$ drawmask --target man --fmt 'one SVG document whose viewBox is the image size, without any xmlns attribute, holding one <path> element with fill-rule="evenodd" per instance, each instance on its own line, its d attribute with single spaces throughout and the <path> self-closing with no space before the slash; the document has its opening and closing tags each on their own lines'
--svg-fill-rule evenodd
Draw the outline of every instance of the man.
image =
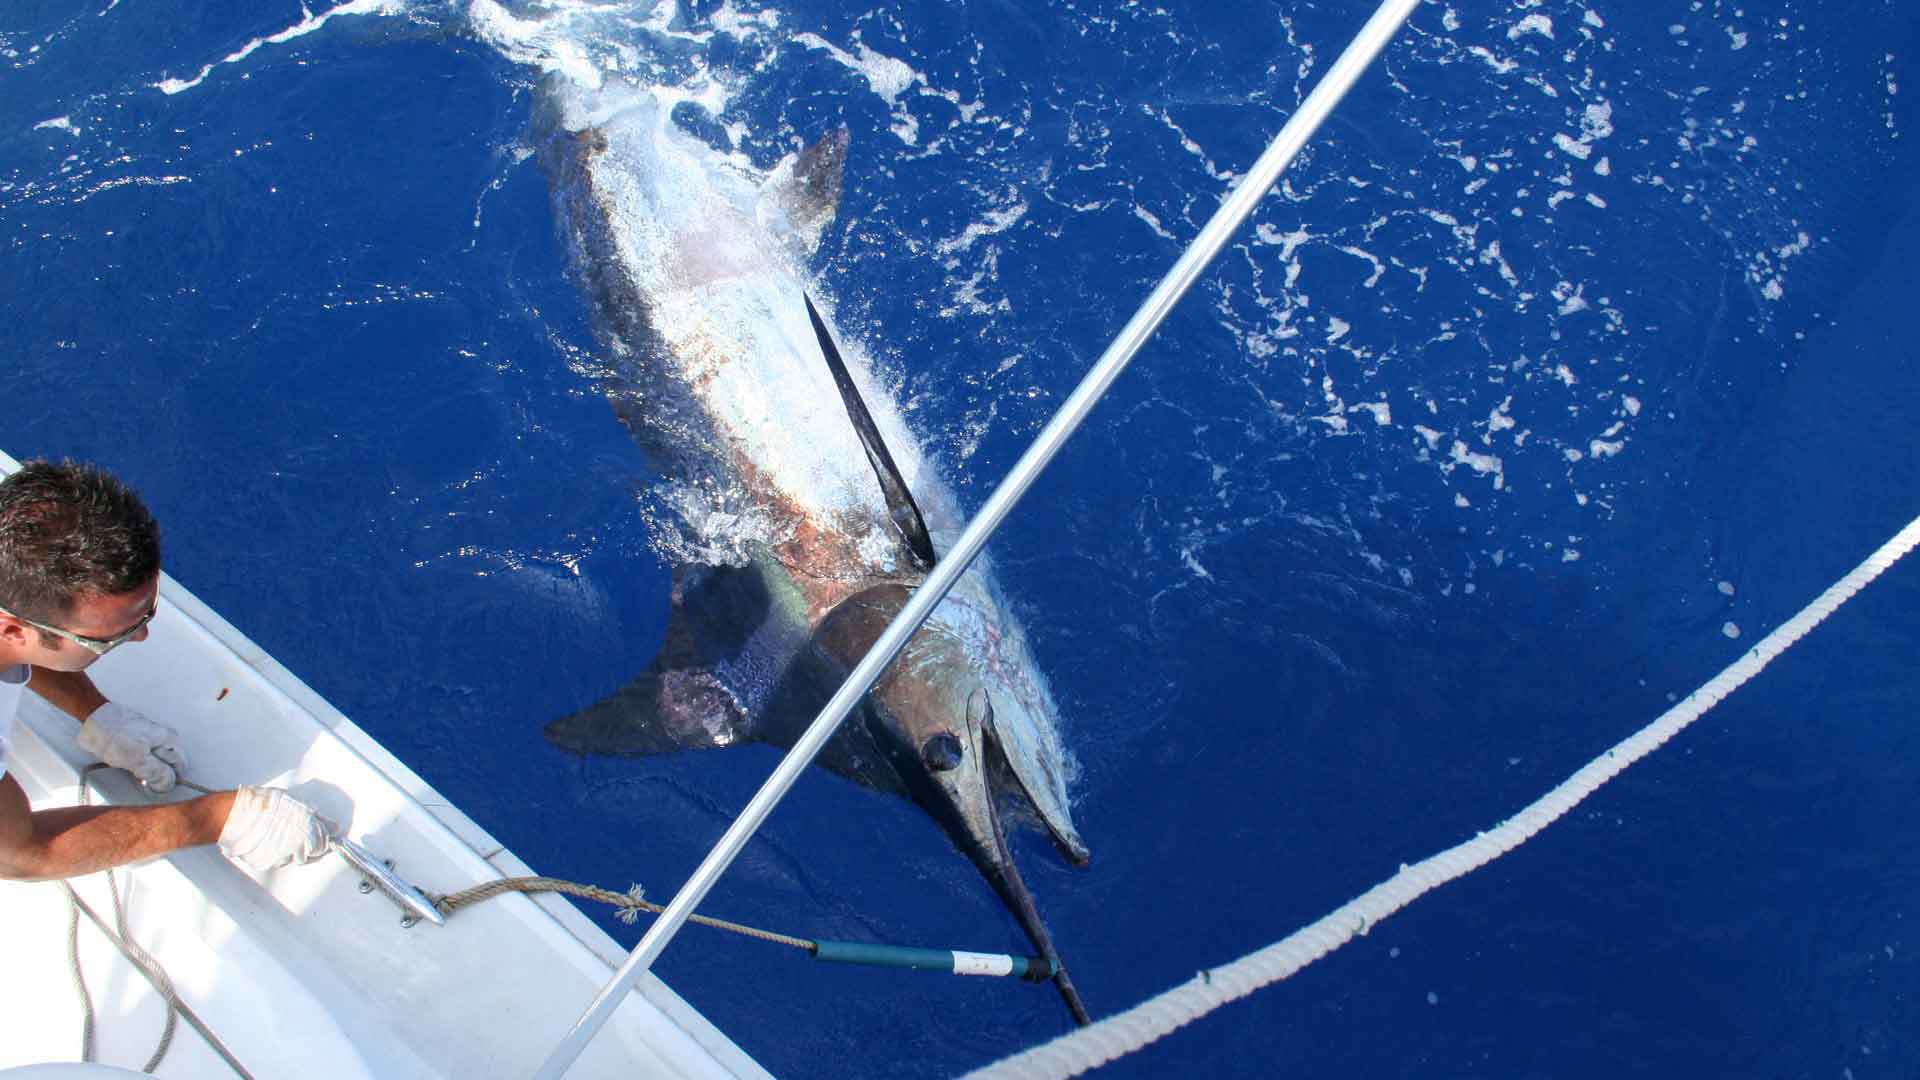
<svg viewBox="0 0 1920 1080">
<path fill-rule="evenodd" d="M 41 880 L 81 875 L 188 847 L 217 842 L 228 858 L 257 870 L 312 860 L 327 851 L 327 826 L 311 809 L 278 789 L 244 787 L 178 802 L 144 806 L 31 809 L 22 786 L 6 772 L 6 756 L 22 690 L 29 688 L 82 723 L 76 740 L 83 749 L 108 765 L 128 770 L 154 792 L 171 790 L 186 765 L 174 730 L 102 695 L 84 669 L 122 643 L 144 641 L 157 606 L 160 564 L 158 528 L 140 499 L 110 475 L 89 465 L 30 462 L 0 483 L 0 879 Z"/>
</svg>

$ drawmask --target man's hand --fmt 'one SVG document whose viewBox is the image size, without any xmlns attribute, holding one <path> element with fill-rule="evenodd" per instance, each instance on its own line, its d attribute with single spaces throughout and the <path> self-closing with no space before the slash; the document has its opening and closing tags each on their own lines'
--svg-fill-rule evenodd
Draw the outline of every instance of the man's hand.
<svg viewBox="0 0 1920 1080">
<path fill-rule="evenodd" d="M 310 808 L 281 789 L 244 786 L 235 791 L 233 808 L 217 841 L 225 857 L 259 873 L 292 863 L 303 864 L 323 856 L 330 848 L 332 825 Z"/>
<path fill-rule="evenodd" d="M 109 701 L 93 710 L 81 726 L 77 739 L 80 746 L 105 764 L 128 771 L 152 792 L 163 793 L 172 789 L 186 765 L 185 757 L 177 748 L 178 733 L 170 727 L 150 720 L 140 713 L 119 703 Z"/>
</svg>

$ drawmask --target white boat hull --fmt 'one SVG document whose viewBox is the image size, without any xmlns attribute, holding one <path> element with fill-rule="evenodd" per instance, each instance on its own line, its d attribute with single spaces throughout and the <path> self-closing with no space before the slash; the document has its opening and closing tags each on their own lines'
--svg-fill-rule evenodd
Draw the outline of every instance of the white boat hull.
<svg viewBox="0 0 1920 1080">
<path fill-rule="evenodd" d="M 337 856 L 252 879 L 207 847 L 149 861 L 116 874 L 130 903 L 130 935 L 162 964 L 185 1002 L 242 1065 L 255 1077 L 509 1077 L 531 1075 L 594 996 L 625 952 L 595 924 L 558 897 L 503 896 L 461 911 L 442 928 L 423 923 L 403 929 L 400 910 L 380 894 L 360 892 L 361 876 Z M 531 870 L 298 679 L 170 578 L 148 641 L 117 650 L 90 669 L 105 694 L 180 728 L 194 782 L 216 789 L 247 783 L 287 786 L 425 891 L 445 893 Z M 79 1058 L 82 1009 L 68 973 L 65 894 L 57 883 L 0 883 L 0 925 L 6 926 L 6 979 L 0 979 L 0 1068 Z M 633 992 L 569 1076 L 760 1077 L 768 1074 L 660 981 L 651 977 Z M 138 1069 L 153 1050 L 164 1016 L 160 998 L 83 917 L 81 957 L 99 1020 L 99 1061 Z M 8 765 L 36 808 L 76 804 L 87 758 L 73 742 L 77 724 L 30 693 L 24 700 Z M 204 1038 L 183 1023 L 157 1076 L 214 1077 L 234 1074 Z M 86 775 L 95 804 L 149 801 L 123 773 L 103 769 Z M 114 913 L 104 874 L 74 881 L 85 902 L 110 925 Z"/>
</svg>

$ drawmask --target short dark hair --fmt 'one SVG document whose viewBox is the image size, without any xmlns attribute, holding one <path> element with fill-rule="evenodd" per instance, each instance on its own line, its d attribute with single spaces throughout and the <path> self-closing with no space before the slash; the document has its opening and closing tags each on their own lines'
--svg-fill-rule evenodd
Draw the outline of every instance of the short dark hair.
<svg viewBox="0 0 1920 1080">
<path fill-rule="evenodd" d="M 0 483 L 0 606 L 24 618 L 53 623 L 69 612 L 76 600 L 88 594 L 113 595 L 129 592 L 156 578 L 160 568 L 160 530 L 146 506 L 132 490 L 96 465 L 68 462 L 29 461 Z"/>
</svg>

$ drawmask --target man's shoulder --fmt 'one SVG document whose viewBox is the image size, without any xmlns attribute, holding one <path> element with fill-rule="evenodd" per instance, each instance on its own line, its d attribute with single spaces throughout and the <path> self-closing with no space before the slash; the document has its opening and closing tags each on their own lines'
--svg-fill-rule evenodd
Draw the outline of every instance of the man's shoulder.
<svg viewBox="0 0 1920 1080">
<path fill-rule="evenodd" d="M 0 778 L 4 778 L 8 770 L 8 762 L 12 732 L 21 694 L 20 689 L 28 680 L 31 670 L 27 665 L 17 664 L 0 670 Z"/>
</svg>

